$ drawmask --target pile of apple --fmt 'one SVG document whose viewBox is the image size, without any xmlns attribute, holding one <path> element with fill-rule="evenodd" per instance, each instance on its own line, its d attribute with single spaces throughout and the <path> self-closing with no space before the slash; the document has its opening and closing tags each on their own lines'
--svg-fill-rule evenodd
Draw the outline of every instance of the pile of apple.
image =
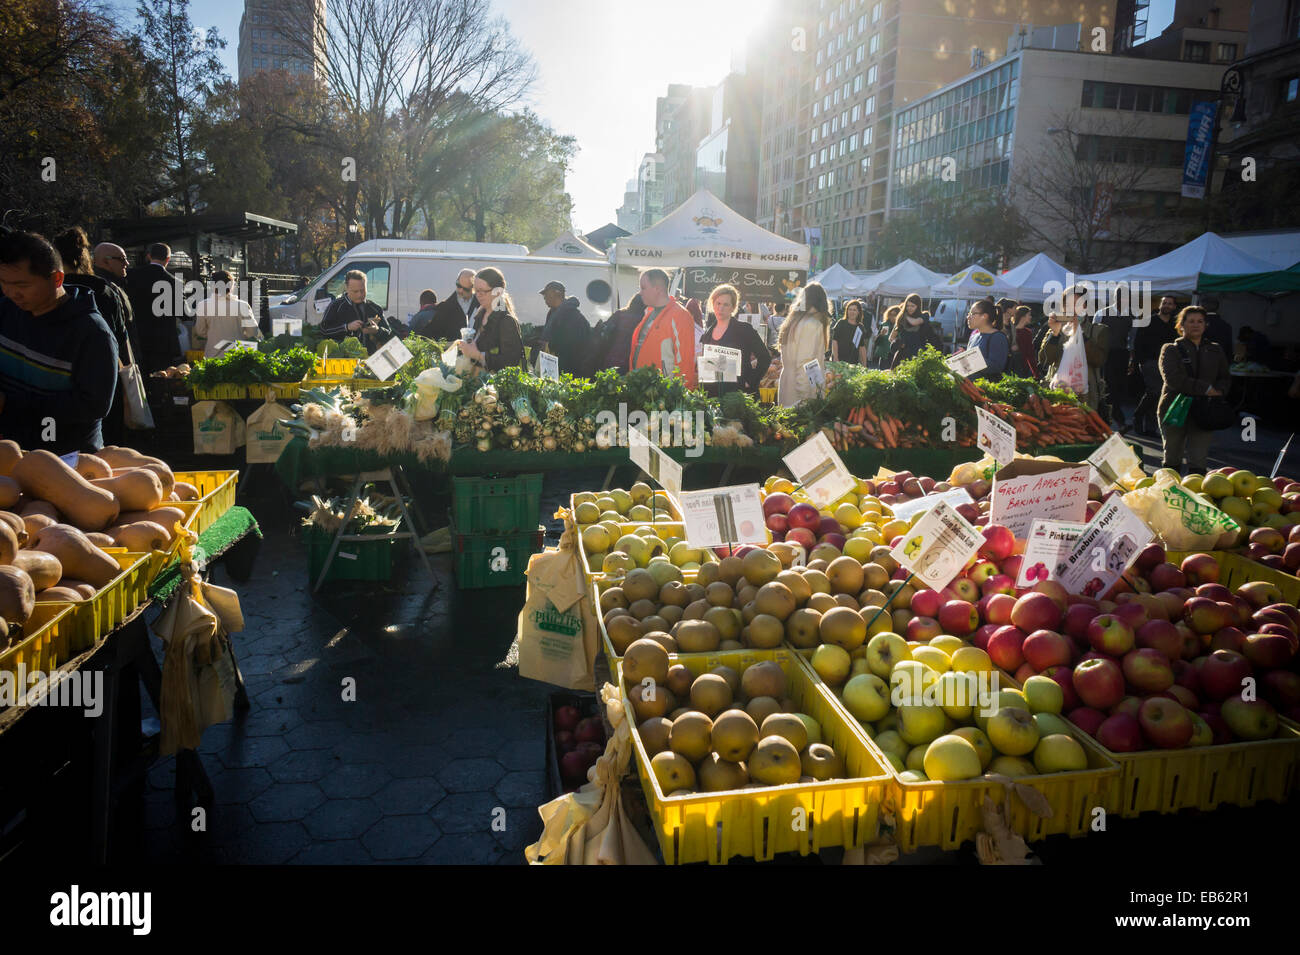
<svg viewBox="0 0 1300 955">
<path fill-rule="evenodd" d="M 605 521 L 614 523 L 671 522 L 671 503 L 666 492 L 654 490 L 645 482 L 637 482 L 629 490 L 615 489 L 598 492 L 577 492 L 572 497 L 574 519 L 580 529 Z"/>
<path fill-rule="evenodd" d="M 1041 674 L 1060 685 L 1068 718 L 1114 752 L 1207 745 L 1271 738 L 1279 731 L 1278 715 L 1300 717 L 1300 676 L 1292 668 L 1300 645 L 1300 610 L 1282 602 L 1276 586 L 1260 580 L 1241 585 L 1234 594 L 1219 583 L 1219 564 L 1209 554 L 1189 554 L 1179 567 L 1167 562 L 1161 545 L 1151 545 L 1140 554 L 1134 566 L 1139 591 L 1118 593 L 1114 602 L 1069 597 L 1052 581 L 1020 596 L 993 595 L 982 608 L 986 622 L 973 634 L 972 644 L 984 647 L 993 663 L 1022 682 Z"/>
<path fill-rule="evenodd" d="M 671 580 L 682 581 L 684 571 L 697 570 L 702 563 L 711 562 L 714 558 L 708 550 L 691 547 L 682 537 L 659 538 L 653 525 L 642 525 L 625 534 L 619 526 L 603 522 L 585 526 L 581 531 L 580 543 L 594 572 L 613 577 L 622 577 L 635 568 L 646 568 L 663 584 Z"/>
<path fill-rule="evenodd" d="M 636 731 L 650 760 L 650 769 L 666 797 L 757 788 L 845 778 L 845 760 L 823 741 L 818 720 L 800 711 L 788 694 L 788 679 L 778 663 L 767 661 L 754 663 L 739 672 L 725 665 L 695 676 L 684 664 L 672 664 L 659 643 L 645 638 L 632 644 L 623 660 L 623 684 L 635 717 Z"/>
<path fill-rule="evenodd" d="M 1246 556 L 1273 569 L 1296 576 L 1300 574 L 1300 522 L 1291 526 L 1284 531 L 1273 527 L 1257 527 L 1249 531 L 1245 547 L 1239 550 Z"/>
<path fill-rule="evenodd" d="M 587 781 L 587 773 L 604 751 L 606 742 L 604 724 L 600 716 L 583 718 L 577 707 L 570 705 L 556 707 L 553 718 L 553 737 L 561 779 L 567 793 L 574 791 Z"/>
<path fill-rule="evenodd" d="M 1060 686 L 1046 677 L 1032 677 L 1022 690 L 998 687 L 996 670 L 987 653 L 951 635 L 939 635 L 922 644 L 910 643 L 897 634 L 886 632 L 851 650 L 836 644 L 823 644 L 814 651 L 810 662 L 821 678 L 834 688 L 848 711 L 857 719 L 904 782 L 959 781 L 994 774 L 1016 777 L 1086 769 L 1087 753 L 1060 714 L 1065 698 Z"/>
</svg>

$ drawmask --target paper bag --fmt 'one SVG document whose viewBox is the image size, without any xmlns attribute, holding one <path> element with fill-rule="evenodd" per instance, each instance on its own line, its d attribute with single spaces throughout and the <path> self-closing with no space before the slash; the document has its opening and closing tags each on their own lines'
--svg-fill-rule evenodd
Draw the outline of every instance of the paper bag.
<svg viewBox="0 0 1300 955">
<path fill-rule="evenodd" d="M 519 616 L 517 633 L 520 676 L 575 690 L 594 690 L 594 664 L 597 648 L 598 630 L 590 595 L 577 552 L 577 534 L 572 522 L 566 518 L 566 528 L 558 548 L 533 555 L 528 564 L 526 602 Z"/>
<path fill-rule="evenodd" d="M 274 463 L 289 440 L 290 434 L 280 422 L 294 418 L 292 413 L 274 400 L 269 394 L 266 402 L 250 414 L 245 425 L 247 463 Z"/>
<path fill-rule="evenodd" d="M 194 454 L 230 455 L 245 444 L 245 429 L 243 420 L 228 403 L 217 401 L 201 401 L 192 406 Z"/>
</svg>

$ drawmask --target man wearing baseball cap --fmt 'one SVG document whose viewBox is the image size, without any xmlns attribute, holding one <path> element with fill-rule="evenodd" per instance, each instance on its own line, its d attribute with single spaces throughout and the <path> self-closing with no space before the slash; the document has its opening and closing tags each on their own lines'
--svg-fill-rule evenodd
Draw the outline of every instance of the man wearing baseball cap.
<svg viewBox="0 0 1300 955">
<path fill-rule="evenodd" d="M 565 286 L 556 280 L 547 283 L 540 293 L 549 309 L 547 318 L 542 334 L 542 348 L 557 357 L 560 372 L 586 378 L 595 370 L 591 326 L 580 310 L 578 297 L 567 297 Z"/>
</svg>

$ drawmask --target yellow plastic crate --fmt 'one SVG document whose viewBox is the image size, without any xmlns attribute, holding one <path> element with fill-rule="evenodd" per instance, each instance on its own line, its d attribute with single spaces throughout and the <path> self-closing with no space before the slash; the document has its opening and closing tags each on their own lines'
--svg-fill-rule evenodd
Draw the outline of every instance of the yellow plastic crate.
<svg viewBox="0 0 1300 955">
<path fill-rule="evenodd" d="M 184 361 L 192 366 L 199 361 L 204 359 L 204 350 L 186 350 L 184 354 Z"/>
<path fill-rule="evenodd" d="M 164 551 L 151 554 L 128 552 L 123 548 L 104 548 L 105 552 L 116 560 L 121 572 L 108 584 L 87 600 L 75 602 L 37 602 L 36 606 L 53 606 L 69 608 L 71 612 L 66 622 L 70 630 L 69 655 L 76 655 L 94 646 L 148 599 L 147 588 L 158 568 L 158 562 L 165 559 Z"/>
<path fill-rule="evenodd" d="M 894 838 L 902 851 L 911 852 L 919 848 L 935 846 L 945 850 L 957 849 L 984 829 L 981 807 L 986 796 L 997 806 L 1006 803 L 1006 789 L 999 783 L 981 779 L 953 782 L 903 782 L 866 730 L 831 689 L 827 688 L 835 706 L 890 774 L 893 782 L 890 801 L 895 820 Z M 1029 842 L 1062 833 L 1077 837 L 1088 833 L 1097 806 L 1111 812 L 1118 800 L 1119 768 L 1088 735 L 1076 729 L 1071 732 L 1087 753 L 1088 769 L 1040 775 L 1016 780 L 1039 791 L 1050 802 L 1052 816 L 1039 817 L 1014 797 L 1007 813 L 1010 827 Z M 796 651 L 800 665 L 815 675 L 809 659 L 814 650 Z M 1018 687 L 1014 680 L 999 672 L 1003 686 Z"/>
<path fill-rule="evenodd" d="M 638 772 L 666 864 L 710 863 L 723 865 L 736 856 L 770 861 L 777 853 L 798 852 L 803 856 L 830 847 L 859 848 L 878 837 L 880 809 L 891 780 L 880 760 L 848 724 L 818 675 L 800 665 L 792 654 L 782 649 L 679 656 L 676 660 L 698 675 L 722 664 L 741 672 L 752 663 L 770 660 L 777 662 L 788 677 L 788 693 L 800 710 L 820 722 L 823 739 L 844 759 L 850 779 L 682 796 L 665 796 L 650 771 L 650 761 L 638 732 L 632 732 Z M 795 829 L 796 811 L 801 809 L 806 827 Z M 630 703 L 624 691 L 623 704 L 631 715 Z M 615 679 L 622 684 L 621 666 L 615 671 Z"/>
<path fill-rule="evenodd" d="M 345 379 L 354 377 L 360 360 L 353 358 L 318 358 L 313 369 L 312 377 L 319 378 L 341 378 Z"/>
<path fill-rule="evenodd" d="M 16 673 L 21 665 L 29 674 L 34 671 L 51 672 L 74 655 L 70 650 L 72 629 L 69 617 L 72 611 L 71 604 L 37 603 L 23 630 L 25 635 L 19 643 L 0 653 L 0 669 Z"/>
<path fill-rule="evenodd" d="M 202 387 L 196 386 L 192 388 L 196 400 L 202 401 L 207 400 L 242 400 L 248 396 L 248 387 L 244 384 L 219 384 L 209 387 Z"/>
<path fill-rule="evenodd" d="M 186 526 L 197 534 L 201 534 L 235 504 L 238 476 L 239 472 L 234 470 L 210 471 L 174 472 L 175 479 L 192 485 L 198 490 L 200 496 L 198 502 L 180 502 L 193 506 L 194 510 Z"/>
<path fill-rule="evenodd" d="M 1279 588 L 1283 602 L 1295 605 L 1300 604 L 1300 579 L 1290 574 L 1268 567 L 1241 554 L 1214 550 L 1210 554 L 1219 562 L 1221 571 L 1220 583 L 1233 590 L 1244 583 L 1259 580 L 1270 582 Z M 1190 552 L 1169 552 L 1166 556 L 1171 563 L 1179 564 Z"/>
<path fill-rule="evenodd" d="M 620 522 L 635 526 L 640 524 L 679 523 L 683 520 L 676 502 L 663 491 L 655 491 L 658 502 L 654 507 L 655 518 L 653 521 L 635 522 L 624 520 Z M 570 495 L 569 508 L 571 513 L 576 512 L 576 506 L 574 498 L 578 492 Z M 598 497 L 602 492 L 594 491 L 588 493 L 595 493 Z"/>
</svg>

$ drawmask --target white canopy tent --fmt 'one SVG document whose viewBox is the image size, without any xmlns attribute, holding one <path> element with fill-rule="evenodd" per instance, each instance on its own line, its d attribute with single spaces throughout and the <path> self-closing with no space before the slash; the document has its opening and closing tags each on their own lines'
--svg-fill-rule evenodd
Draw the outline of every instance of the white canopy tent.
<svg viewBox="0 0 1300 955">
<path fill-rule="evenodd" d="M 1068 270 L 1044 253 L 1038 253 L 1023 263 L 998 276 L 998 281 L 1009 290 L 1006 295 L 1021 302 L 1043 302 L 1051 293 L 1050 285 L 1055 282 L 1058 289 L 1064 288 L 1069 279 Z"/>
<path fill-rule="evenodd" d="M 860 291 L 860 278 L 837 262 L 828 268 L 809 279 L 810 283 L 815 282 L 821 285 L 830 297 L 838 297 L 845 294 L 855 294 Z"/>
<path fill-rule="evenodd" d="M 1278 231 L 1221 236 L 1223 240 L 1239 251 L 1273 263 L 1277 270 L 1288 269 L 1300 261 L 1300 229 L 1291 229 Z"/>
<path fill-rule="evenodd" d="M 976 263 L 959 271 L 946 279 L 935 283 L 931 287 L 931 293 L 933 297 L 948 299 L 962 299 L 981 298 L 991 295 L 996 298 L 1013 296 L 1014 290 L 1005 285 L 996 274 Z"/>
<path fill-rule="evenodd" d="M 1186 244 L 1163 255 L 1147 261 L 1101 273 L 1079 276 L 1079 280 L 1095 283 L 1109 282 L 1150 283 L 1152 291 L 1195 292 L 1201 274 L 1243 274 L 1275 271 L 1278 267 L 1267 260 L 1242 251 L 1215 233 L 1207 232 Z"/>
<path fill-rule="evenodd" d="M 932 286 L 948 279 L 945 274 L 930 270 L 909 258 L 888 269 L 863 278 L 860 284 L 859 292 L 883 295 L 903 296 L 915 292 L 927 297 Z"/>
<path fill-rule="evenodd" d="M 593 259 L 606 260 L 606 254 L 583 240 L 571 231 L 566 231 L 544 246 L 529 253 L 533 256 L 546 256 L 551 257 Z"/>
</svg>

